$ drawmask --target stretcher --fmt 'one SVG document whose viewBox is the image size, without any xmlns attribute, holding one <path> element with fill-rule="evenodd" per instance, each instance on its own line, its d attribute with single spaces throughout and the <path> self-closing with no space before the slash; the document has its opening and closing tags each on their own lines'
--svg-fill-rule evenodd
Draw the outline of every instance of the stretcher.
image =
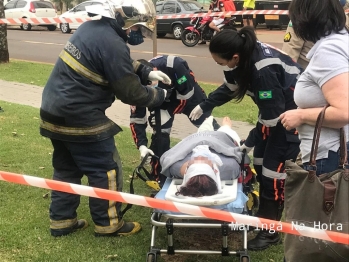
<svg viewBox="0 0 349 262">
<path fill-rule="evenodd" d="M 150 249 L 146 258 L 146 262 L 156 262 L 161 254 L 173 255 L 178 254 L 196 254 L 230 256 L 237 256 L 241 262 L 249 262 L 250 258 L 247 251 L 247 236 L 248 228 L 244 226 L 220 221 L 214 221 L 206 218 L 179 213 L 176 213 L 164 210 L 154 209 L 151 216 L 151 224 L 152 228 L 151 233 Z M 155 196 L 155 198 L 176 202 L 208 207 L 233 212 L 245 214 L 252 214 L 252 210 L 258 206 L 258 194 L 253 188 L 253 184 L 255 179 L 255 175 L 248 165 L 241 163 L 241 175 L 236 179 L 222 181 L 222 193 L 213 196 L 195 197 L 177 196 L 176 193 L 182 182 L 182 179 L 171 178 L 167 178 L 161 190 Z M 186 249 L 182 249 L 176 248 L 176 231 L 180 228 L 209 229 L 220 229 L 221 235 L 221 242 L 220 249 L 215 250 L 201 249 L 195 249 L 196 245 L 192 245 Z M 242 247 L 238 249 L 232 249 L 228 237 L 231 231 L 238 232 L 241 238 Z M 163 230 L 167 236 L 167 240 L 165 246 L 158 246 L 162 239 L 158 240 L 159 230 Z"/>
</svg>

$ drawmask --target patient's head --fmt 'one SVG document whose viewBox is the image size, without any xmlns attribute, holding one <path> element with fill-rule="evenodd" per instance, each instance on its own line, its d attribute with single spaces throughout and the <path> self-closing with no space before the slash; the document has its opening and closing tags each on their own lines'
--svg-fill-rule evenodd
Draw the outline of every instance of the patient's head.
<svg viewBox="0 0 349 262">
<path fill-rule="evenodd" d="M 180 195 L 194 197 L 210 196 L 214 195 L 218 193 L 218 190 L 216 182 L 211 178 L 206 175 L 202 174 L 204 175 L 198 175 L 194 177 L 191 178 L 186 184 L 181 186 L 176 194 L 176 195 Z"/>
<path fill-rule="evenodd" d="M 219 171 L 215 169 L 213 162 L 209 158 L 200 156 L 192 159 L 185 165 L 187 165 L 186 170 L 183 177 L 183 182 L 176 195 L 179 195 L 195 197 L 210 196 L 218 193 L 218 178 L 216 173 Z"/>
</svg>

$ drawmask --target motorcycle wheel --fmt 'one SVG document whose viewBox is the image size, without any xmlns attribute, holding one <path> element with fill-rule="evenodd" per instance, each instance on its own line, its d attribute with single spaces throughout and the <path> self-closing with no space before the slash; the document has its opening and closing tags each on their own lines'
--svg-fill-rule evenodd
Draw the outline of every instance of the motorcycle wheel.
<svg viewBox="0 0 349 262">
<path fill-rule="evenodd" d="M 186 29 L 182 32 L 181 37 L 181 39 L 183 44 L 188 47 L 191 47 L 196 46 L 200 39 L 200 35 L 197 33 L 193 31 Z"/>
</svg>

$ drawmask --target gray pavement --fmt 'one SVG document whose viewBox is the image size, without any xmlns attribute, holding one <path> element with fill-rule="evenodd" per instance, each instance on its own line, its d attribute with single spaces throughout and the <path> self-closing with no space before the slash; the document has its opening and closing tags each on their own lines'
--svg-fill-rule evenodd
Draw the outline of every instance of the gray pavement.
<svg viewBox="0 0 349 262">
<path fill-rule="evenodd" d="M 18 104 L 21 104 L 39 108 L 41 104 L 41 97 L 43 88 L 38 86 L 0 80 L 0 100 Z M 113 105 L 106 111 L 106 115 L 117 124 L 123 127 L 129 127 L 129 119 L 130 111 L 129 106 L 118 100 L 113 103 Z M 190 134 L 196 132 L 197 128 L 191 124 L 191 123 L 185 115 L 176 115 L 173 127 L 172 128 L 171 137 L 182 139 Z M 233 119 L 233 129 L 238 133 L 241 138 L 246 138 L 253 127 L 251 124 L 239 121 L 234 121 Z M 216 118 L 221 125 L 222 118 Z M 6 111 L 6 107 L 0 104 Z M 152 132 L 149 128 L 147 132 Z"/>
</svg>

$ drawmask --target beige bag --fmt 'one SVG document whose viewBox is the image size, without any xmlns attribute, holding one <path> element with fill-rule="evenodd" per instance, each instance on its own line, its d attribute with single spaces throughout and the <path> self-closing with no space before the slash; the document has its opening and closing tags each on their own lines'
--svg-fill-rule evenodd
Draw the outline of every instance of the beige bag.
<svg viewBox="0 0 349 262">
<path fill-rule="evenodd" d="M 316 156 L 321 128 L 325 112 L 326 106 L 319 115 L 315 128 L 310 159 L 310 164 L 314 170 L 307 171 L 291 161 L 286 161 L 286 169 L 287 177 L 285 183 L 285 200 L 286 222 L 291 223 L 300 230 L 302 225 L 319 229 L 329 230 L 349 234 L 349 173 L 346 155 L 346 146 L 344 133 L 341 128 L 340 160 L 341 168 L 332 172 L 316 177 Z M 285 238 L 284 246 L 286 262 L 349 262 L 349 245 L 340 244 L 332 242 L 295 235 L 287 234 Z"/>
</svg>

